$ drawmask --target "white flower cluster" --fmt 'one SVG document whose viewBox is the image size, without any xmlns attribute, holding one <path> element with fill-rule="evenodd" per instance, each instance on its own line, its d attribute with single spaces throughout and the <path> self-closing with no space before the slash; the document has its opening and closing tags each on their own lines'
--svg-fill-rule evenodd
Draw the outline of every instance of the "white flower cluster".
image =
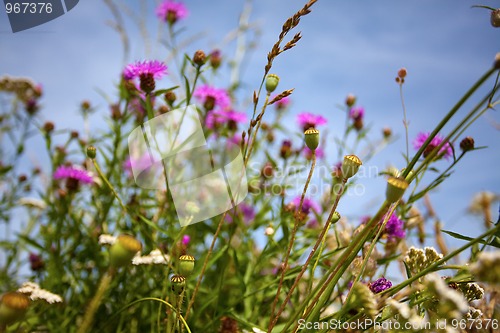
<svg viewBox="0 0 500 333">
<path fill-rule="evenodd" d="M 477 262 L 473 263 L 470 267 L 471 272 L 479 281 L 486 282 L 492 284 L 500 284 L 500 251 L 493 252 L 482 252 L 478 255 Z"/>
<path fill-rule="evenodd" d="M 63 301 L 62 297 L 56 294 L 50 292 L 44 289 L 41 289 L 39 285 L 33 282 L 24 282 L 18 292 L 29 295 L 29 298 L 34 301 L 41 299 L 45 301 L 50 304 L 58 303 L 62 303 Z"/>
<path fill-rule="evenodd" d="M 99 237 L 99 244 L 102 245 L 106 245 L 106 244 L 110 245 L 114 244 L 117 238 L 117 237 L 107 234 L 101 234 Z"/>
<path fill-rule="evenodd" d="M 469 310 L 469 305 L 461 293 L 449 287 L 439 275 L 435 273 L 426 276 L 425 281 L 426 289 L 432 293 L 438 301 L 437 305 L 438 309 L 438 313 L 446 318 L 452 319 L 456 318 L 458 319 L 463 317 Z"/>
<path fill-rule="evenodd" d="M 151 251 L 148 255 L 144 256 L 136 255 L 132 260 L 132 264 L 135 265 L 140 265 L 161 264 L 167 264 L 170 259 L 169 255 L 164 254 L 158 249 Z"/>
</svg>

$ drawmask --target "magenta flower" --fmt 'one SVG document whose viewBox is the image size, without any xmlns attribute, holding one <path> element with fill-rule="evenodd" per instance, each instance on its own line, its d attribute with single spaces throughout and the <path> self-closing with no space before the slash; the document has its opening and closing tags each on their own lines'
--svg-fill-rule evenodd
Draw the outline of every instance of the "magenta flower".
<svg viewBox="0 0 500 333">
<path fill-rule="evenodd" d="M 190 236 L 188 235 L 184 235 L 182 238 L 182 243 L 185 247 L 186 246 L 189 244 L 190 240 Z"/>
<path fill-rule="evenodd" d="M 383 277 L 380 278 L 373 282 L 368 285 L 370 290 L 374 293 L 376 294 L 381 292 L 392 287 L 392 282 L 389 280 Z"/>
<path fill-rule="evenodd" d="M 246 122 L 247 118 L 246 113 L 239 112 L 229 109 L 225 110 L 217 109 L 216 110 L 212 110 L 208 112 L 205 122 L 207 128 L 211 129 L 215 129 L 217 126 L 228 123 L 231 125 L 236 125 L 234 124 Z"/>
<path fill-rule="evenodd" d="M 289 97 L 285 97 L 274 103 L 276 109 L 279 110 L 285 109 L 290 103 L 291 102 Z M 277 96 L 272 96 L 270 100 L 272 100 Z"/>
<path fill-rule="evenodd" d="M 224 89 L 220 88 L 216 88 L 208 85 L 204 85 L 197 88 L 194 92 L 193 96 L 195 97 L 203 103 L 206 110 L 211 110 L 217 107 L 224 109 L 229 108 L 231 101 L 228 92 Z"/>
<path fill-rule="evenodd" d="M 79 167 L 75 166 L 67 167 L 69 166 L 61 166 L 56 169 L 53 178 L 57 180 L 62 179 L 70 179 L 79 181 L 86 184 L 90 184 L 94 181 L 91 173 Z"/>
<path fill-rule="evenodd" d="M 385 233 L 388 237 L 389 240 L 401 239 L 405 237 L 405 230 L 403 229 L 404 225 L 404 222 L 400 219 L 393 213 L 389 219 L 388 220 L 385 227 Z"/>
<path fill-rule="evenodd" d="M 243 218 L 243 221 L 247 224 L 252 221 L 255 217 L 256 214 L 253 207 L 251 205 L 244 203 L 240 203 L 237 208 L 238 210 L 235 215 L 242 214 Z M 232 223 L 233 221 L 234 216 L 232 215 L 233 209 L 232 211 L 231 209 L 230 214 L 227 214 L 225 219 L 228 223 Z"/>
<path fill-rule="evenodd" d="M 353 120 L 359 120 L 363 118 L 365 112 L 363 107 L 354 107 L 350 109 L 349 114 L 349 118 L 351 118 Z"/>
<path fill-rule="evenodd" d="M 426 148 L 422 156 L 426 157 L 437 147 L 444 141 L 444 138 L 438 134 L 431 140 L 431 141 L 427 148 Z M 414 147 L 416 150 L 420 149 L 431 133 L 428 132 L 424 133 L 425 132 L 420 132 L 417 136 L 413 142 Z M 448 142 L 443 145 L 439 151 L 437 158 L 444 157 L 446 159 L 453 155 L 452 145 Z"/>
<path fill-rule="evenodd" d="M 302 213 L 308 215 L 312 209 L 317 214 L 319 213 L 321 209 L 318 203 L 310 199 L 306 198 L 305 197 L 302 207 Z M 301 196 L 298 196 L 293 199 L 291 203 L 296 207 L 298 208 L 300 204 Z"/>
<path fill-rule="evenodd" d="M 171 24 L 172 24 L 179 20 L 187 17 L 189 13 L 187 9 L 183 3 L 169 0 L 166 0 L 159 5 L 156 10 L 156 13 L 159 18 L 166 21 Z"/>
<path fill-rule="evenodd" d="M 140 77 L 142 75 L 151 75 L 155 79 L 160 79 L 167 74 L 167 66 L 163 63 L 157 60 L 147 60 L 145 61 L 137 61 L 132 64 L 128 64 L 123 71 L 123 75 L 126 80 L 129 80 Z"/>
<path fill-rule="evenodd" d="M 305 112 L 298 115 L 297 118 L 299 125 L 301 125 L 304 130 L 304 131 L 312 127 L 317 127 L 315 126 L 323 125 L 327 123 L 327 119 L 319 115 L 315 115 L 311 113 Z"/>
<path fill-rule="evenodd" d="M 306 146 L 304 146 L 303 152 L 305 157 L 308 159 L 312 159 L 312 151 Z M 317 158 L 321 159 L 325 157 L 325 155 L 324 150 L 318 147 L 315 151 L 316 155 Z"/>
</svg>

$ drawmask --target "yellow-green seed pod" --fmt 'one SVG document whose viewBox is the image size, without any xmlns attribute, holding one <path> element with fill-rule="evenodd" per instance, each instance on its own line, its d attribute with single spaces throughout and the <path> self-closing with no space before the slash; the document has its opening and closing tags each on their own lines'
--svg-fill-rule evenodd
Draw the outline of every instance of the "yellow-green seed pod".
<svg viewBox="0 0 500 333">
<path fill-rule="evenodd" d="M 190 276 L 194 268 L 195 260 L 194 256 L 188 255 L 183 255 L 179 257 L 179 271 L 180 275 L 185 276 Z"/>
<path fill-rule="evenodd" d="M 389 177 L 387 181 L 386 196 L 386 200 L 391 203 L 393 203 L 399 200 L 403 195 L 409 184 L 408 184 L 406 180 L 398 178 L 393 177 Z"/>
<path fill-rule="evenodd" d="M 351 178 L 353 176 L 358 172 L 359 168 L 362 164 L 361 160 L 355 155 L 345 155 L 344 158 L 342 165 L 342 177 L 345 179 Z"/>
<path fill-rule="evenodd" d="M 118 268 L 126 265 L 130 263 L 133 257 L 141 250 L 142 246 L 138 240 L 132 236 L 128 235 L 119 235 L 110 249 L 110 265 L 113 267 Z"/>
<path fill-rule="evenodd" d="M 341 216 L 337 211 L 335 211 L 330 221 L 332 225 L 336 223 L 340 220 Z"/>
<path fill-rule="evenodd" d="M 266 76 L 266 81 L 265 83 L 267 92 L 271 93 L 272 92 L 276 89 L 279 83 L 280 77 L 274 74 L 270 74 Z"/>
<path fill-rule="evenodd" d="M 23 318 L 25 314 L 30 303 L 29 298 L 25 295 L 21 293 L 17 292 L 8 292 L 1 297 L 0 302 L 0 327 L 9 325 Z"/>
<path fill-rule="evenodd" d="M 180 275 L 173 275 L 171 278 L 171 287 L 173 292 L 179 295 L 184 291 L 185 287 L 185 277 Z"/>
<path fill-rule="evenodd" d="M 318 147 L 319 143 L 319 131 L 316 129 L 311 127 L 304 132 L 305 138 L 305 142 L 308 148 L 313 151 Z"/>
<path fill-rule="evenodd" d="M 88 157 L 91 159 L 95 159 L 96 155 L 96 148 L 93 146 L 88 146 L 87 148 L 87 152 L 86 152 Z"/>
</svg>

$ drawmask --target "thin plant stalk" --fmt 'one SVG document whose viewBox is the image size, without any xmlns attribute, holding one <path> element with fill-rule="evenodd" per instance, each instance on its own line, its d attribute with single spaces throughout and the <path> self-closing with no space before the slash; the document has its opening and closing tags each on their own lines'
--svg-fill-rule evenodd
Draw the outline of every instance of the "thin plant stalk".
<svg viewBox="0 0 500 333">
<path fill-rule="evenodd" d="M 85 333 L 90 332 L 91 327 L 94 320 L 95 315 L 103 299 L 105 294 L 109 287 L 115 273 L 114 269 L 110 268 L 102 277 L 99 283 L 96 293 L 90 302 L 88 307 L 85 313 L 83 320 L 78 329 L 76 333 Z"/>
<path fill-rule="evenodd" d="M 283 265 L 281 271 L 281 275 L 277 290 L 276 295 L 273 302 L 271 312 L 271 319 L 273 316 L 275 311 L 276 305 L 278 301 L 285 275 L 286 270 L 287 272 L 289 258 L 294 242 L 296 233 L 300 222 L 300 218 L 302 213 L 302 209 L 308 187 L 313 174 L 316 163 L 316 154 L 315 150 L 312 150 L 312 162 L 308 177 L 305 183 L 298 208 L 295 214 L 295 221 L 293 229 L 291 235 L 287 251 L 285 257 Z"/>
<path fill-rule="evenodd" d="M 315 244 L 301 270 L 295 280 L 286 297 L 284 301 L 281 305 L 275 317 L 271 321 L 268 329 L 268 333 L 270 333 L 276 324 L 280 316 L 284 310 L 287 304 L 291 297 L 293 292 L 297 286 L 301 278 L 305 272 L 312 258 L 316 252 L 324 237 L 329 229 L 334 214 L 340 200 L 341 194 L 343 193 L 347 179 L 343 179 L 340 189 L 336 193 L 335 199 L 336 198 L 324 227 L 319 236 Z"/>
</svg>

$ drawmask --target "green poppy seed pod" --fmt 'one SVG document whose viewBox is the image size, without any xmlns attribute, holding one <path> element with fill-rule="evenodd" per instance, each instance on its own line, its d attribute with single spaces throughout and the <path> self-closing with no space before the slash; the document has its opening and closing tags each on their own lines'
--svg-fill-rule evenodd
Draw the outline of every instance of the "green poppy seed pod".
<svg viewBox="0 0 500 333">
<path fill-rule="evenodd" d="M 18 292 L 8 292 L 1 297 L 0 302 L 0 327 L 9 325 L 23 318 L 31 301 L 29 299 L 26 295 Z"/>
<path fill-rule="evenodd" d="M 110 265 L 113 267 L 118 268 L 126 265 L 130 263 L 134 256 L 141 250 L 142 246 L 138 240 L 132 236 L 128 235 L 120 235 L 113 244 L 110 249 Z"/>
<path fill-rule="evenodd" d="M 93 146 L 88 146 L 86 151 L 87 155 L 90 159 L 95 159 L 96 155 L 96 148 Z"/>
<path fill-rule="evenodd" d="M 386 195 L 386 199 L 388 202 L 393 203 L 399 200 L 403 195 L 409 184 L 408 184 L 406 180 L 398 178 L 393 177 L 389 177 L 387 181 Z"/>
<path fill-rule="evenodd" d="M 278 76 L 274 74 L 269 74 L 268 76 L 267 74 L 265 85 L 266 83 L 266 89 L 268 93 L 270 93 L 274 91 L 277 87 L 280 79 L 279 76 Z"/>
<path fill-rule="evenodd" d="M 500 9 L 495 9 L 497 10 L 491 11 L 491 24 L 492 26 L 497 28 L 500 27 Z"/>
<path fill-rule="evenodd" d="M 342 165 L 342 175 L 344 179 L 347 179 L 352 177 L 358 172 L 359 168 L 362 164 L 362 161 L 355 155 L 345 155 L 344 158 Z"/>
<path fill-rule="evenodd" d="M 332 225 L 336 223 L 340 220 L 341 216 L 337 211 L 335 211 L 330 221 Z"/>
<path fill-rule="evenodd" d="M 305 142 L 308 148 L 313 151 L 318 147 L 319 143 L 319 132 L 317 129 L 310 127 L 312 128 L 310 128 L 304 132 L 305 138 Z"/>
<path fill-rule="evenodd" d="M 179 295 L 184 291 L 185 287 L 185 277 L 180 275 L 173 275 L 171 278 L 171 287 L 173 292 Z"/>
<path fill-rule="evenodd" d="M 179 273 L 183 276 L 190 276 L 194 268 L 195 260 L 194 256 L 188 255 L 183 255 L 179 257 Z"/>
</svg>

